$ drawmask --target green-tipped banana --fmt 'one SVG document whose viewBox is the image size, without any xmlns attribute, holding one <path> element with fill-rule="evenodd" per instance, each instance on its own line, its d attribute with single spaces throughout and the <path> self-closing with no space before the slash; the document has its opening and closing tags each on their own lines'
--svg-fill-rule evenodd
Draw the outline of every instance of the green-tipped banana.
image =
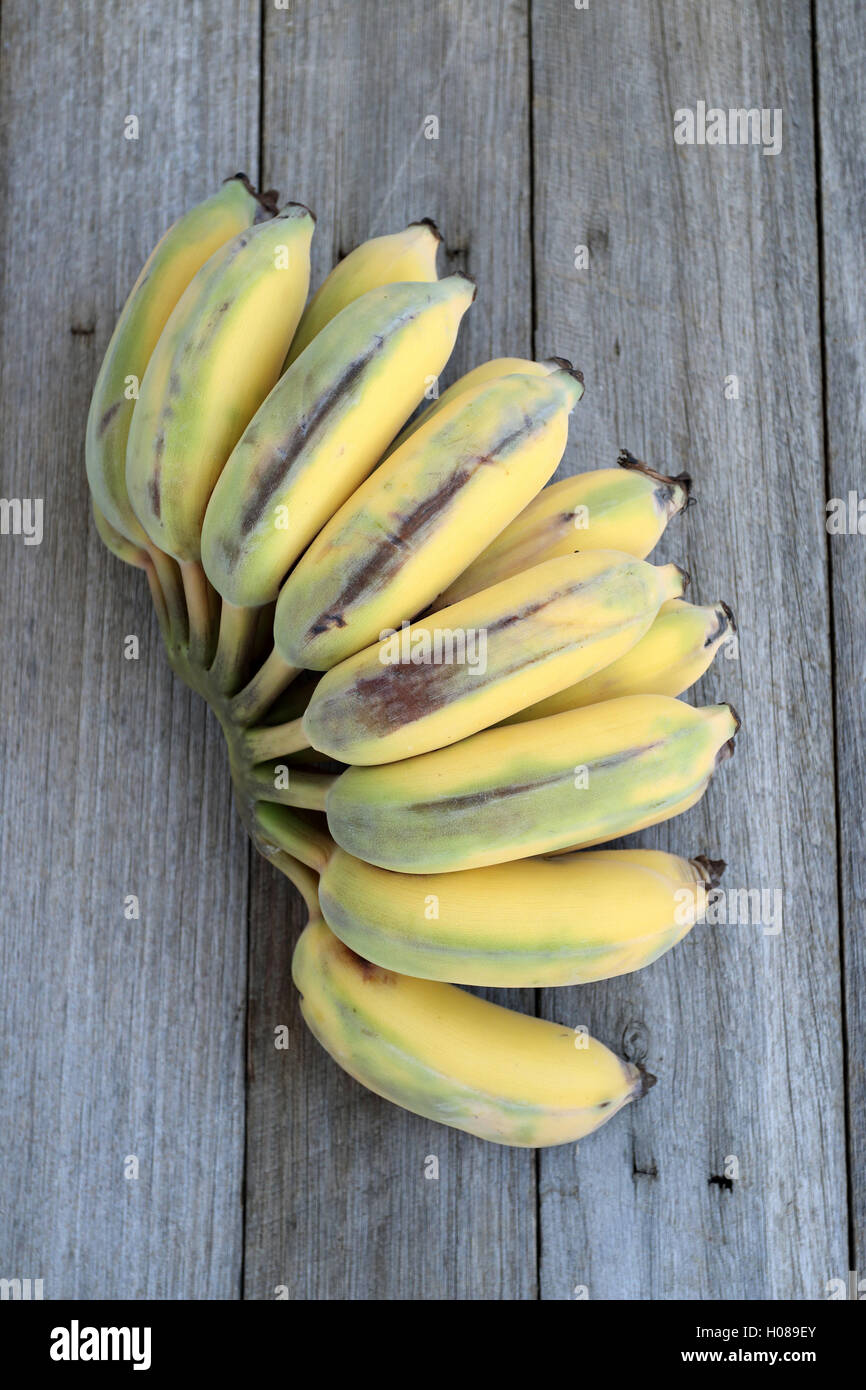
<svg viewBox="0 0 866 1390">
<path fill-rule="evenodd" d="M 515 714 L 510 723 L 541 717 L 628 695 L 645 693 L 677 696 L 688 690 L 707 670 L 720 646 L 737 629 L 731 609 L 722 601 L 706 606 L 692 605 L 680 598 L 672 598 L 664 604 L 644 637 L 624 655 L 589 677 Z"/>
<path fill-rule="evenodd" d="M 566 445 L 569 414 L 582 394 L 583 384 L 571 371 L 559 370 L 543 377 L 513 375 L 477 386 L 440 411 L 404 443 L 343 506 L 313 542 L 283 586 L 275 615 L 275 644 L 283 661 L 297 668 L 326 669 L 379 639 L 381 632 L 417 615 L 511 519 L 553 474 Z"/>
<path fill-rule="evenodd" d="M 140 547 L 150 543 L 130 504 L 126 481 L 126 449 L 131 420 L 145 370 L 168 319 L 190 282 L 212 255 L 262 215 L 267 217 L 274 209 L 256 195 L 243 174 L 226 181 L 220 190 L 176 221 L 158 243 L 147 260 L 125 304 L 112 335 L 93 391 L 87 423 L 85 453 L 89 487 L 100 512 L 115 530 Z"/>
<path fill-rule="evenodd" d="M 450 747 L 386 766 L 349 768 L 328 789 L 325 801 L 331 835 L 344 850 L 381 867 L 412 873 L 447 872 L 600 843 L 659 822 L 685 810 L 701 797 L 718 762 L 731 753 L 739 720 L 727 703 L 696 709 L 667 696 L 639 695 L 614 700 L 538 720 L 486 730 Z"/>
<path fill-rule="evenodd" d="M 307 208 L 291 203 L 270 221 L 242 233 L 219 252 L 195 277 L 173 312 L 149 362 L 129 432 L 126 475 L 130 499 L 138 517 L 154 544 L 182 562 L 199 561 L 202 522 L 211 492 L 232 449 L 275 382 L 305 302 L 309 280 L 309 249 L 315 220 Z"/>
<path fill-rule="evenodd" d="M 657 543 L 669 520 L 687 505 L 691 484 L 687 474 L 671 477 L 658 473 L 624 451 L 619 456 L 617 468 L 596 470 L 567 478 L 543 490 L 507 528 L 478 557 L 441 596 L 440 603 L 452 603 L 549 558 L 578 550 L 618 549 L 644 559 Z"/>
<path fill-rule="evenodd" d="M 675 564 L 657 568 L 620 552 L 600 551 L 557 557 L 409 626 L 334 667 L 321 679 L 301 720 L 284 730 L 290 741 L 281 749 L 276 729 L 250 735 L 268 740 L 264 753 L 275 756 L 302 743 L 352 765 L 386 763 L 444 747 L 505 719 L 541 693 L 559 690 L 615 661 L 645 634 L 664 600 L 682 592 L 686 576 Z"/>
<path fill-rule="evenodd" d="M 622 1106 L 644 1094 L 655 1079 L 618 1057 L 584 1032 L 508 1010 L 448 984 L 420 980 L 378 968 L 354 954 L 318 919 L 304 929 L 295 949 L 292 968 L 305 1021 L 315 1037 L 346 1072 L 374 1092 L 412 1112 L 500 1144 L 533 1147 L 578 1141 L 611 1118 Z"/>
<path fill-rule="evenodd" d="M 202 560 L 210 580 L 223 598 L 237 606 L 257 606 L 276 598 L 283 578 L 307 545 L 373 469 L 389 439 L 422 398 L 427 377 L 438 373 L 450 357 L 463 314 L 474 299 L 474 285 L 461 275 L 439 281 L 391 284 L 370 291 L 333 318 L 277 383 L 236 446 L 210 499 L 202 536 Z"/>
<path fill-rule="evenodd" d="M 431 219 L 423 219 L 409 225 L 404 231 L 374 238 L 363 243 L 338 262 L 312 298 L 301 319 L 286 360 L 287 369 L 324 327 L 347 306 L 372 289 L 397 282 L 432 282 L 436 280 L 436 253 L 442 238 Z"/>
</svg>

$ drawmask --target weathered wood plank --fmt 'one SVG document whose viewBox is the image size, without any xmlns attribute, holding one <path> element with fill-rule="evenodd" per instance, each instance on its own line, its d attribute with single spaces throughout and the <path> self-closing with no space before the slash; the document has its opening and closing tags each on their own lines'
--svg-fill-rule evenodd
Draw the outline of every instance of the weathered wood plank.
<svg viewBox="0 0 866 1390">
<path fill-rule="evenodd" d="M 866 899 L 864 823 L 864 769 L 866 765 L 866 690 L 864 686 L 864 632 L 866 628 L 866 520 L 855 517 L 850 495 L 866 509 L 866 292 L 863 281 L 864 197 L 866 193 L 862 135 L 866 114 L 863 76 L 866 48 L 862 8 L 851 1 L 817 6 L 817 56 L 822 207 L 826 400 L 827 497 L 845 504 L 831 513 L 856 531 L 830 536 L 830 567 L 833 591 L 837 775 L 838 779 L 841 887 L 848 1060 L 849 1165 L 851 1186 L 852 1266 L 866 1280 Z"/>
<path fill-rule="evenodd" d="M 528 183 L 527 28 L 525 7 L 512 5 L 495 10 L 448 0 L 412 0 L 395 11 L 367 0 L 266 11 L 264 174 L 318 212 L 314 283 L 340 254 L 365 239 L 426 215 L 437 219 L 445 235 L 439 273 L 462 268 L 479 278 L 479 297 L 467 318 L 447 379 L 490 355 L 528 352 L 531 338 Z M 246 1295 L 266 1299 L 282 1284 L 293 1298 L 530 1298 L 535 1296 L 535 1175 L 533 1154 L 496 1148 L 409 1115 L 364 1091 L 336 1068 L 304 1030 L 289 978 L 290 949 L 301 922 L 292 896 L 266 865 L 253 870 L 250 1051 L 254 1070 L 248 1112 Z M 284 1022 L 291 1030 L 289 1051 L 275 1051 L 273 1028 Z M 429 115 L 439 119 L 439 139 L 426 140 L 422 126 Z M 425 1158 L 438 1157 L 439 1180 L 425 1178 Z M 532 1010 L 531 991 L 511 1000 Z"/>
<path fill-rule="evenodd" d="M 106 555 L 91 525 L 82 442 L 90 388 L 118 309 L 152 243 L 175 216 L 257 155 L 258 93 L 255 68 L 260 16 L 253 0 L 237 4 L 231 24 L 215 25 L 206 4 L 30 3 L 6 0 L 2 16 L 3 229 L 2 427 L 4 496 L 44 497 L 45 541 L 29 548 L 9 535 L 0 539 L 4 612 L 0 699 L 6 717 L 2 792 L 3 950 L 0 991 L 5 1034 L 0 1139 L 2 1275 L 44 1279 L 44 1297 L 238 1297 L 241 1264 L 246 873 L 244 840 L 234 818 L 219 733 L 167 669 L 143 579 Z M 129 632 L 141 637 L 141 660 L 124 661 L 121 643 Z M 124 920 L 125 895 L 140 897 L 141 920 Z M 140 117 L 138 141 L 123 138 L 126 115 Z M 125 1177 L 125 1161 L 134 1154 L 140 1166 L 137 1181 Z"/>
<path fill-rule="evenodd" d="M 782 891 L 785 923 L 780 935 L 764 935 L 760 925 L 700 927 L 673 954 L 636 976 L 545 997 L 545 1010 L 645 1059 L 660 1081 L 652 1094 L 579 1149 L 546 1152 L 541 1159 L 541 1293 L 567 1299 L 582 1285 L 592 1298 L 822 1298 L 827 1280 L 846 1269 L 846 1202 L 827 578 L 823 518 L 820 342 L 809 5 L 791 4 L 556 6 L 535 0 L 532 11 L 538 353 L 565 352 L 584 368 L 588 385 L 572 467 L 606 464 L 622 444 L 662 467 L 693 472 L 700 504 L 671 529 L 663 555 L 685 559 L 701 601 L 727 597 L 741 622 L 741 660 L 719 660 L 692 699 L 730 698 L 745 719 L 737 758 L 720 773 L 703 804 L 642 842 L 727 858 L 727 886 Z M 672 114 L 700 100 L 711 106 L 783 108 L 783 147 L 774 158 L 748 148 L 675 146 Z M 848 415 L 838 415 L 837 444 L 853 477 L 860 457 L 842 441 Z M 719 1184 L 729 1154 L 739 1160 L 739 1179 Z M 572 266 L 577 245 L 591 248 L 587 271 Z M 739 399 L 725 398 L 730 375 L 739 380 Z M 849 299 L 851 334 L 860 322 Z"/>
</svg>

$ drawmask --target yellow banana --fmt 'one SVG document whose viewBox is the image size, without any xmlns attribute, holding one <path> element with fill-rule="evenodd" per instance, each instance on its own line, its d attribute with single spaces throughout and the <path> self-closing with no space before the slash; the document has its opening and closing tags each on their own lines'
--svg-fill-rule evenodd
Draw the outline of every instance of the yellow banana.
<svg viewBox="0 0 866 1390">
<path fill-rule="evenodd" d="M 276 209 L 254 192 L 243 174 L 227 180 L 219 191 L 184 215 L 165 233 L 146 261 L 119 317 L 96 381 L 87 420 L 85 452 L 88 483 L 100 512 L 115 530 L 145 549 L 150 543 L 130 504 L 126 482 L 126 450 L 128 434 L 141 380 L 164 326 L 193 277 L 219 248 L 243 231 L 259 216 L 269 216 Z"/>
<path fill-rule="evenodd" d="M 327 788 L 324 799 L 331 836 L 348 852 L 378 866 L 411 873 L 447 872 L 599 843 L 668 819 L 700 799 L 718 762 L 731 753 L 739 719 L 727 703 L 698 709 L 665 696 L 639 694 L 528 722 L 484 730 L 457 744 L 396 763 L 375 767 L 350 767 Z"/>
<path fill-rule="evenodd" d="M 557 691 L 615 661 L 646 633 L 664 599 L 682 592 L 686 576 L 675 564 L 657 568 L 618 551 L 596 551 L 557 557 L 407 627 L 329 670 L 318 684 L 302 718 L 287 725 L 250 732 L 248 745 L 255 762 L 311 747 L 349 764 L 387 763 L 451 744 L 495 723 L 532 702 L 540 693 Z"/>
<path fill-rule="evenodd" d="M 569 415 L 584 389 L 570 371 L 560 370 L 543 377 L 514 375 L 483 384 L 466 393 L 422 426 L 358 489 L 318 535 L 283 585 L 275 616 L 275 644 L 282 660 L 297 668 L 326 669 L 377 640 L 381 632 L 417 615 L 525 504 L 554 472 L 566 444 Z"/>
<path fill-rule="evenodd" d="M 338 262 L 312 298 L 302 316 L 285 362 L 284 370 L 290 366 L 321 330 L 348 305 L 373 288 L 399 282 L 431 282 L 436 280 L 436 253 L 442 237 L 432 220 L 423 219 L 409 225 L 404 231 L 371 239 L 363 243 Z"/>
<path fill-rule="evenodd" d="M 618 467 L 577 474 L 545 488 L 479 556 L 440 597 L 439 603 L 450 604 L 549 558 L 577 550 L 618 549 L 644 559 L 654 547 L 670 519 L 687 506 L 691 484 L 687 474 L 669 477 L 654 471 L 623 450 L 618 459 Z"/>
<path fill-rule="evenodd" d="M 222 597 L 236 606 L 259 606 L 277 597 L 282 579 L 312 539 L 373 469 L 389 439 L 422 398 L 427 374 L 440 372 L 452 352 L 461 319 L 474 297 L 474 284 L 458 275 L 430 283 L 397 283 L 370 290 L 331 320 L 274 387 L 237 444 L 216 485 L 207 508 L 202 535 L 202 556 L 206 573 Z"/>
<path fill-rule="evenodd" d="M 572 365 L 567 359 L 556 357 L 539 362 L 529 359 L 505 357 L 487 361 L 471 370 L 455 382 L 409 423 L 394 440 L 383 458 L 388 458 L 420 427 L 458 398 L 474 388 L 508 375 L 547 375 L 559 369 L 573 370 Z"/>
<path fill-rule="evenodd" d="M 370 865 L 339 850 L 330 858 L 320 883 L 320 902 L 326 922 L 348 946 L 374 963 L 421 978 L 475 986 L 508 987 L 544 987 L 580 984 L 614 977 L 646 967 L 681 940 L 699 918 L 711 880 L 703 861 L 687 861 L 671 854 L 664 874 L 622 858 L 628 851 L 585 851 L 553 858 L 532 858 L 460 872 L 428 875 L 400 874 Z"/>
<path fill-rule="evenodd" d="M 633 694 L 658 694 L 677 696 L 689 689 L 708 669 L 720 645 L 737 628 L 731 609 L 722 601 L 706 606 L 692 605 L 680 598 L 672 598 L 663 604 L 645 636 L 620 657 L 588 677 L 514 714 L 508 722 L 529 720 Z"/>
<path fill-rule="evenodd" d="M 705 911 L 708 887 L 717 886 L 725 864 L 699 857 L 690 861 L 662 851 L 589 850 L 553 858 L 533 858 L 452 873 L 403 874 L 373 866 L 336 847 L 331 839 L 290 808 L 260 803 L 256 822 L 265 846 L 284 850 L 319 872 L 318 903 L 329 926 L 352 950 L 377 965 L 420 978 L 487 987 L 547 987 L 586 983 L 632 972 L 650 964 L 683 938 Z"/>
<path fill-rule="evenodd" d="M 202 522 L 210 494 L 229 453 L 276 380 L 306 299 L 309 277 L 309 250 L 314 221 L 309 209 L 290 203 L 273 219 L 242 233 L 215 255 L 196 276 L 173 311 L 147 367 L 129 433 L 126 474 L 129 495 L 138 518 L 154 543 L 183 563 L 199 561 Z"/>
<path fill-rule="evenodd" d="M 380 968 L 362 959 L 342 943 L 321 920 L 312 920 L 303 932 L 293 953 L 293 979 L 300 993 L 302 1014 L 313 1035 L 345 1071 L 372 1091 L 410 1111 L 494 1142 L 527 1148 L 578 1141 L 608 1120 L 626 1103 L 643 1095 L 656 1079 L 618 1057 L 584 1032 L 508 1010 L 448 984 L 419 980 Z"/>
</svg>

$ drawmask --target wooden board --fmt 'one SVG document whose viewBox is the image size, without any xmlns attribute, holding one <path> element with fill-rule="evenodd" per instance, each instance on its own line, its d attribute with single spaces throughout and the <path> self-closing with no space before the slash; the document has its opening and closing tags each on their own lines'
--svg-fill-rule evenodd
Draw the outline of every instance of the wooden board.
<svg viewBox="0 0 866 1390">
<path fill-rule="evenodd" d="M 480 296 L 468 314 L 446 380 L 491 355 L 529 353 L 531 324 L 526 14 L 514 5 L 504 9 L 495 45 L 491 45 L 490 15 L 480 7 L 416 0 L 401 6 L 398 24 L 387 6 L 330 2 L 267 13 L 265 37 L 264 169 L 266 179 L 317 211 L 314 283 L 354 244 L 432 215 L 444 234 L 439 273 L 461 269 L 478 278 Z M 249 1089 L 245 1285 L 247 1297 L 268 1298 L 282 1284 L 293 1298 L 530 1298 L 536 1295 L 534 1154 L 491 1147 L 394 1109 L 344 1076 L 305 1031 L 289 978 L 290 950 L 303 918 L 273 870 L 261 863 L 253 869 L 250 1044 L 253 1078 Z M 273 1028 L 283 1022 L 292 1030 L 289 1050 L 275 1051 Z M 431 114 L 439 119 L 439 140 L 426 140 L 422 127 Z M 513 1004 L 532 1009 L 532 994 L 510 995 Z M 438 1159 L 438 1178 L 424 1177 L 427 1158 Z"/>
<path fill-rule="evenodd" d="M 866 592 L 866 396 L 863 391 L 866 374 L 866 293 L 863 282 L 863 173 L 862 132 L 866 118 L 866 98 L 862 77 L 866 46 L 862 8 L 852 1 L 841 4 L 820 3 L 817 8 L 817 56 L 825 369 L 827 503 L 836 498 L 845 509 L 831 505 L 829 515 L 841 517 L 848 530 L 828 536 L 832 593 L 832 627 L 835 685 L 837 794 L 839 815 L 840 885 L 848 1064 L 849 1173 L 851 1186 L 851 1269 L 866 1281 L 866 881 L 864 877 L 864 768 L 866 764 L 866 701 L 864 697 L 864 596 Z M 863 517 L 854 514 L 862 502 Z M 859 1283 L 862 1298 L 866 1282 Z"/>
<path fill-rule="evenodd" d="M 2 760 L 0 991 L 5 1063 L 0 1080 L 0 1277 L 43 1278 L 45 1298 L 659 1299 L 816 1298 L 866 1260 L 862 767 L 864 756 L 862 536 L 826 537 L 825 499 L 863 490 L 862 25 L 855 0 L 809 3 L 572 5 L 561 0 L 407 0 L 398 12 L 373 0 L 233 1 L 223 23 L 200 0 L 6 2 L 0 19 L 4 309 L 0 386 L 4 497 L 44 497 L 45 535 L 40 547 L 0 536 Z M 700 503 L 672 526 L 658 554 L 687 564 L 698 600 L 729 599 L 741 622 L 738 659 L 723 655 L 690 699 L 730 699 L 744 717 L 739 751 L 697 809 L 641 841 L 728 858 L 727 887 L 782 892 L 783 927 L 700 925 L 676 951 L 639 975 L 578 990 L 494 996 L 591 1030 L 658 1074 L 652 1093 L 578 1148 L 531 1153 L 494 1148 L 398 1111 L 342 1075 L 304 1030 L 288 969 L 302 914 L 287 883 L 249 852 L 234 816 L 218 732 L 164 662 L 143 581 L 104 553 L 90 524 L 82 445 L 88 395 L 115 317 L 144 256 L 170 219 L 242 167 L 317 211 L 313 283 L 356 242 L 430 215 L 443 227 L 440 271 L 467 270 L 480 286 L 443 384 L 487 356 L 567 354 L 587 376 L 563 472 L 610 464 L 623 445 L 668 471 L 691 470 Z M 783 109 L 782 151 L 674 145 L 673 111 L 697 103 Z M 126 634 L 140 635 L 140 660 L 122 659 Z M 125 895 L 140 897 L 141 919 L 124 919 Z M 122 136 L 127 114 L 141 120 L 138 142 Z M 286 1024 L 290 1046 L 276 1050 L 273 1030 Z"/>
<path fill-rule="evenodd" d="M 545 1012 L 568 1023 L 582 1023 L 647 1064 L 660 1081 L 648 1097 L 575 1153 L 562 1149 L 541 1154 L 541 1296 L 568 1299 L 582 1285 L 592 1298 L 820 1298 L 847 1258 L 842 1052 L 835 877 L 832 714 L 822 467 L 821 372 L 809 13 L 808 4 L 617 6 L 580 10 L 533 5 L 537 352 L 564 351 L 585 367 L 587 389 L 570 458 L 573 467 L 609 463 L 621 444 L 669 472 L 693 472 L 699 504 L 669 530 L 663 554 L 684 560 L 699 600 L 729 599 L 740 622 L 740 660 L 719 659 L 692 699 L 730 699 L 745 720 L 737 757 L 721 770 L 702 805 L 640 841 L 728 860 L 727 886 L 782 892 L 783 931 L 773 937 L 757 926 L 699 926 L 680 948 L 642 973 L 581 991 L 544 993 Z M 701 98 L 711 106 L 783 108 L 783 151 L 766 157 L 756 148 L 674 145 L 673 114 Z M 575 245 L 590 246 L 589 270 L 573 269 Z M 739 1160 L 739 1179 L 723 1183 L 727 1155 Z M 739 380 L 739 399 L 725 398 L 730 375 Z"/>
<path fill-rule="evenodd" d="M 6 1 L 2 15 L 2 117 L 4 130 L 2 412 L 4 496 L 44 498 L 44 541 L 26 548 L 19 537 L 0 537 L 3 614 L 0 701 L 6 717 L 2 794 L 3 938 L 0 1001 L 5 1035 L 0 1153 L 3 1277 L 42 1279 L 46 1298 L 237 1297 L 242 1260 L 243 1052 L 246 958 L 246 850 L 233 813 L 220 736 L 199 702 L 178 686 L 163 658 L 144 580 L 106 554 L 92 527 L 84 468 L 84 424 L 95 373 L 124 297 L 154 241 L 181 211 L 256 158 L 258 97 L 256 4 L 237 5 L 234 25 L 212 25 L 205 6 Z M 123 660 L 123 639 L 132 632 L 141 638 L 140 660 Z M 127 894 L 140 898 L 140 920 L 123 917 Z M 124 139 L 126 115 L 139 116 L 139 140 Z M 138 1159 L 138 1178 L 124 1176 L 130 1155 Z"/>
</svg>

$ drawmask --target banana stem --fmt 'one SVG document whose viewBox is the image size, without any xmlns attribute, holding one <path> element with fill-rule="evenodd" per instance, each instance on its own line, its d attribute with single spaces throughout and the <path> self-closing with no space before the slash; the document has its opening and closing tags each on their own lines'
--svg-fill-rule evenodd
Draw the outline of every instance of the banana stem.
<svg viewBox="0 0 866 1390">
<path fill-rule="evenodd" d="M 168 616 L 172 640 L 175 645 L 184 645 L 188 637 L 188 617 L 182 581 L 176 561 L 152 544 L 147 551 L 151 562 L 158 577 Z"/>
<path fill-rule="evenodd" d="M 278 652 L 274 649 L 251 681 L 232 700 L 230 713 L 233 721 L 239 725 L 246 726 L 255 722 L 263 716 L 277 698 L 298 675 L 300 671 L 284 662 Z"/>
<path fill-rule="evenodd" d="M 155 568 L 149 554 L 143 565 L 163 640 L 168 644 L 170 640 L 171 625 L 164 595 Z"/>
<path fill-rule="evenodd" d="M 199 561 L 181 561 L 180 568 L 189 617 L 189 656 L 191 663 L 205 669 L 209 666 L 212 655 L 213 640 L 210 602 L 206 577 Z"/>
<path fill-rule="evenodd" d="M 224 695 L 233 696 L 242 686 L 244 674 L 249 664 L 255 642 L 259 615 L 259 609 L 239 607 L 223 599 L 220 613 L 219 632 L 216 654 L 209 674 L 214 683 Z"/>
<path fill-rule="evenodd" d="M 284 851 L 319 875 L 323 873 L 336 847 L 334 842 L 328 833 L 311 824 L 308 820 L 286 806 L 260 804 L 256 807 L 255 816 L 256 826 L 263 845 L 263 852 L 267 854 L 272 846 Z"/>
<path fill-rule="evenodd" d="M 310 748 L 310 743 L 304 731 L 302 717 L 279 725 L 262 727 L 248 730 L 245 737 L 245 745 L 252 763 L 260 763 L 272 759 L 280 758 Z"/>
<path fill-rule="evenodd" d="M 254 796 L 264 801 L 297 808 L 324 812 L 327 793 L 340 774 L 325 774 L 285 768 L 278 764 L 264 764 L 251 769 L 247 777 L 247 786 Z"/>
<path fill-rule="evenodd" d="M 317 889 L 318 879 L 316 873 L 284 851 L 279 851 L 269 857 L 271 863 L 285 875 L 302 896 L 311 919 L 320 917 Z"/>
</svg>

